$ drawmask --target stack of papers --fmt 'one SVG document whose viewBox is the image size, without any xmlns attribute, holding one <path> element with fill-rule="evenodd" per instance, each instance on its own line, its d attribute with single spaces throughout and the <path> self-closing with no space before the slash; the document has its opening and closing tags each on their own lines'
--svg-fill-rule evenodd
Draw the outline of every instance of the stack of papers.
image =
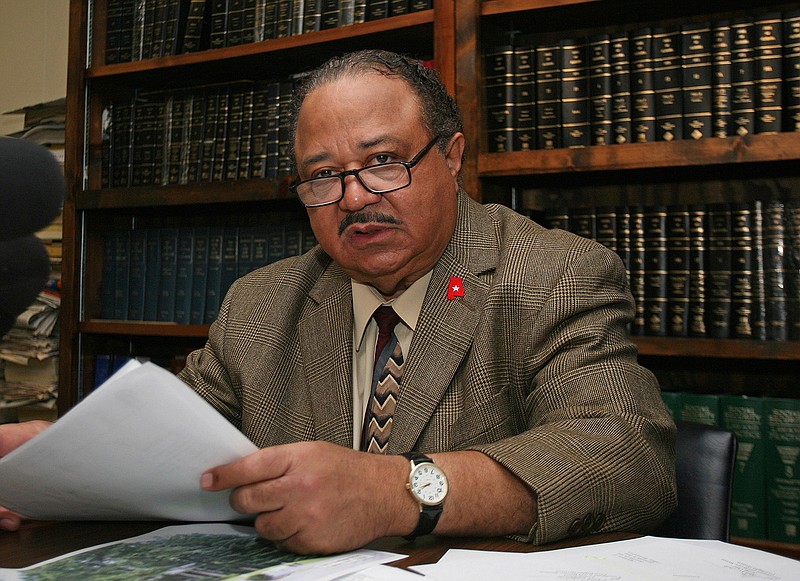
<svg viewBox="0 0 800 581">
<path fill-rule="evenodd" d="M 200 477 L 207 469 L 230 462 L 256 451 L 257 447 L 189 387 L 171 373 L 153 364 L 132 360 L 100 387 L 48 429 L 0 460 L 0 504 L 22 515 L 39 520 L 146 520 L 219 521 L 241 520 L 249 517 L 234 511 L 229 504 L 229 491 L 207 492 L 200 488 Z"/>
</svg>

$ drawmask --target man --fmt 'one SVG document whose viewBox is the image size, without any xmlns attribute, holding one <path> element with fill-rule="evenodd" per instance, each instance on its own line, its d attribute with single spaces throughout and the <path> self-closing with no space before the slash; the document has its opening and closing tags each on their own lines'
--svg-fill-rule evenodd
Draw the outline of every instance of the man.
<svg viewBox="0 0 800 581">
<path fill-rule="evenodd" d="M 320 245 L 306 255 L 280 262 L 238 280 L 228 293 L 205 348 L 190 355 L 181 377 L 263 449 L 245 458 L 208 471 L 200 481 L 205 490 L 230 489 L 233 508 L 256 516 L 257 532 L 289 551 L 322 553 L 350 550 L 385 535 L 513 535 L 539 543 L 573 535 L 610 530 L 648 531 L 674 508 L 674 425 L 663 407 L 655 377 L 636 363 L 636 352 L 625 332 L 634 310 L 621 260 L 602 246 L 561 231 L 548 231 L 504 207 L 478 205 L 460 190 L 458 178 L 465 144 L 457 108 L 434 72 L 415 61 L 390 53 L 366 51 L 331 60 L 308 77 L 296 97 L 293 143 L 299 181 L 294 184 Z M 374 345 L 386 334 L 370 316 L 380 305 L 391 305 L 399 317 L 373 371 Z M 376 408 L 371 402 L 383 364 L 398 372 L 399 384 Z"/>
</svg>

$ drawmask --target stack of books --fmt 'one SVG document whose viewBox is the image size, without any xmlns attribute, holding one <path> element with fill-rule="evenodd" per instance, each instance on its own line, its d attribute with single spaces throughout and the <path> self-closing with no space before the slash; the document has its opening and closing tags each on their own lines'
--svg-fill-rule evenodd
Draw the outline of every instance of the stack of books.
<svg viewBox="0 0 800 581">
<path fill-rule="evenodd" d="M 113 64 L 252 43 L 367 22 L 432 8 L 433 0 L 139 0 L 108 0 L 105 64 Z"/>
<path fill-rule="evenodd" d="M 662 392 L 663 398 L 675 420 L 719 426 L 734 432 L 737 436 L 738 448 L 734 477 L 731 523 L 731 535 L 735 536 L 795 543 L 800 542 L 800 400 L 790 398 L 708 394 L 684 392 Z"/>
<path fill-rule="evenodd" d="M 681 140 L 694 140 L 800 130 L 800 10 L 788 12 L 768 12 L 753 17 L 723 18 L 668 27 L 656 25 L 618 33 L 545 41 L 535 36 L 512 34 L 510 41 L 486 49 L 484 59 L 488 151 L 503 152 Z"/>
</svg>

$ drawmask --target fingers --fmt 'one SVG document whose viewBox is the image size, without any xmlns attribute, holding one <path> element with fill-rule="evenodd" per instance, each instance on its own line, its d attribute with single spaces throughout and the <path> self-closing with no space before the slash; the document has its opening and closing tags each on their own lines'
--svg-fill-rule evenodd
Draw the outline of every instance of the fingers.
<svg viewBox="0 0 800 581">
<path fill-rule="evenodd" d="M 3 530 L 11 532 L 18 530 L 21 524 L 21 518 L 16 514 L 6 509 L 0 507 L 0 530 Z"/>
<path fill-rule="evenodd" d="M 0 457 L 3 457 L 50 426 L 51 422 L 37 420 L 16 424 L 5 424 L 0 427 Z"/>
<path fill-rule="evenodd" d="M 201 476 L 200 484 L 204 490 L 213 491 L 224 490 L 276 479 L 281 477 L 287 472 L 290 465 L 290 454 L 287 453 L 286 446 L 277 446 L 266 448 L 230 463 L 210 469 Z"/>
</svg>

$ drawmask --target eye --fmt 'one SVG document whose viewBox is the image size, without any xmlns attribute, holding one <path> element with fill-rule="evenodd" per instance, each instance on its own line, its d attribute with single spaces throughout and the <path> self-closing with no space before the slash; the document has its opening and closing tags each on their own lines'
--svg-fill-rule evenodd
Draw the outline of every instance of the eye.
<svg viewBox="0 0 800 581">
<path fill-rule="evenodd" d="M 379 165 L 393 162 L 397 160 L 394 155 L 386 153 L 381 153 L 373 156 L 369 161 L 368 165 Z"/>
<path fill-rule="evenodd" d="M 312 173 L 309 179 L 317 178 L 332 177 L 338 173 L 332 169 L 320 169 Z"/>
</svg>

